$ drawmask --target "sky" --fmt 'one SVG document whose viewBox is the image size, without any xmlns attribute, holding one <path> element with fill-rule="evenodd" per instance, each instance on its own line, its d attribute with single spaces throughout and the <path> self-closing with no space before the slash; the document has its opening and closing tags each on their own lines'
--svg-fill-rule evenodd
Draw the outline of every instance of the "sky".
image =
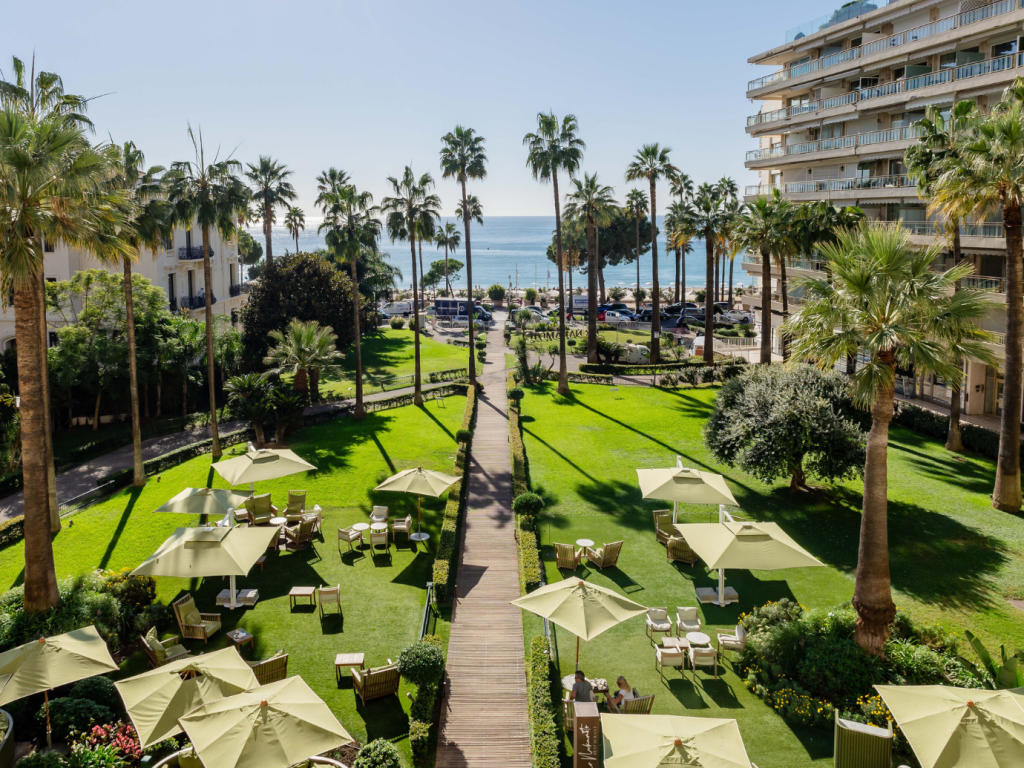
<svg viewBox="0 0 1024 768">
<path fill-rule="evenodd" d="M 5 6 L 0 31 L 0 69 L 10 77 L 10 57 L 36 58 L 37 67 L 61 74 L 68 92 L 97 97 L 89 108 L 99 139 L 134 140 L 152 165 L 192 158 L 186 127 L 201 128 L 207 151 L 253 163 L 264 153 L 287 165 L 307 221 L 315 219 L 315 175 L 332 165 L 343 169 L 378 201 L 390 192 L 386 177 L 400 176 L 405 165 L 434 175 L 445 215 L 452 214 L 459 197 L 456 182 L 439 177 L 439 138 L 461 123 L 486 138 L 488 177 L 470 187 L 483 203 L 485 215 L 552 215 L 552 187 L 535 182 L 526 166 L 522 136 L 535 129 L 538 111 L 575 114 L 587 148 L 581 170 L 594 173 L 622 199 L 630 187 L 622 176 L 638 147 L 655 141 L 672 148 L 671 161 L 699 183 L 731 175 L 742 186 L 756 182 L 756 175 L 743 168 L 743 155 L 756 144 L 744 134 L 745 118 L 760 108 L 744 97 L 746 81 L 773 70 L 748 64 L 747 57 L 783 43 L 786 29 L 825 14 L 842 3 L 800 0 L 771 5 L 751 0 L 647 2 L 564 1 L 484 2 L 228 1 L 153 3 L 55 0 L 44 4 L 14 3 Z M 663 211 L 668 189 L 661 185 L 658 208 Z"/>
</svg>

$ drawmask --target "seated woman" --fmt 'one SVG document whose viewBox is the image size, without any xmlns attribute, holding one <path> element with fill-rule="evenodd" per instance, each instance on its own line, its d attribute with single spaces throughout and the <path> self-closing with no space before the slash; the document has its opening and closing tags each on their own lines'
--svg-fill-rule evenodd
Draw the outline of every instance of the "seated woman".
<svg viewBox="0 0 1024 768">
<path fill-rule="evenodd" d="M 627 681 L 624 677 L 620 676 L 616 679 L 618 688 L 614 695 L 609 695 L 607 700 L 609 711 L 614 713 L 618 712 L 624 701 L 635 699 L 638 694 L 629 685 Z"/>
</svg>

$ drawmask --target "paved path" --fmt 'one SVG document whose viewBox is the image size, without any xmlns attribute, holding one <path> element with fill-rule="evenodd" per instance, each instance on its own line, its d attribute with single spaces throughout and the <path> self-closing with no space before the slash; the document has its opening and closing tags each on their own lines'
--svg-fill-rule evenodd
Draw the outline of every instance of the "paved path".
<svg viewBox="0 0 1024 768">
<path fill-rule="evenodd" d="M 472 446 L 466 518 L 463 525 L 456 582 L 458 594 L 449 641 L 445 694 L 441 717 L 436 768 L 528 768 L 532 765 L 526 698 L 524 645 L 521 611 L 508 603 L 519 597 L 518 561 L 511 504 L 512 486 L 502 334 L 503 321 L 488 333 L 488 360 L 481 377 L 486 389 L 478 399 L 476 424 Z"/>
</svg>

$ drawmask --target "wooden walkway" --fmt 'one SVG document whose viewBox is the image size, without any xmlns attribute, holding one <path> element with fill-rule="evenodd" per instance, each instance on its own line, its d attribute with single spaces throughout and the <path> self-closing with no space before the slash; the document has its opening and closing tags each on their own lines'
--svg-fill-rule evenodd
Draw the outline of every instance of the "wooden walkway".
<svg viewBox="0 0 1024 768">
<path fill-rule="evenodd" d="M 481 378 L 486 387 L 479 399 L 471 456 L 468 500 L 456 580 L 458 594 L 449 641 L 445 694 L 441 715 L 436 768 L 529 768 L 532 763 L 527 712 L 524 647 L 521 611 L 508 603 L 519 597 L 518 561 L 511 507 L 512 479 L 509 449 L 502 321 L 488 333 L 488 359 Z"/>
</svg>

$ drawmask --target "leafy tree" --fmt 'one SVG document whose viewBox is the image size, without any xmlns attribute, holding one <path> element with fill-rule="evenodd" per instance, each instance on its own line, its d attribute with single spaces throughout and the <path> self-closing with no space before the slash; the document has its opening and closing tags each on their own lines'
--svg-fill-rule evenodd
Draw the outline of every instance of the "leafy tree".
<svg viewBox="0 0 1024 768">
<path fill-rule="evenodd" d="M 199 360 L 202 354 L 205 328 L 203 323 L 190 317 L 185 313 L 173 317 L 168 325 L 173 342 L 167 345 L 168 360 L 180 373 L 182 381 L 182 416 L 188 416 L 188 386 L 191 379 L 199 383 L 199 376 L 194 374 Z"/>
<path fill-rule="evenodd" d="M 284 331 L 276 330 L 270 331 L 270 337 L 277 343 L 263 360 L 266 365 L 271 366 L 270 373 L 278 376 L 287 371 L 293 374 L 293 388 L 300 393 L 309 394 L 314 402 L 319 400 L 318 384 L 322 375 L 338 375 L 343 356 L 335 347 L 337 337 L 331 327 L 321 327 L 317 321 L 307 321 L 293 320 Z"/>
<path fill-rule="evenodd" d="M 457 279 L 459 273 L 464 266 L 462 262 L 453 258 L 432 262 L 429 268 L 422 278 L 422 284 L 426 287 L 436 287 L 449 276 L 453 279 Z"/>
<path fill-rule="evenodd" d="M 706 251 L 706 288 L 703 298 L 706 318 L 712 318 L 714 313 L 713 305 L 715 260 L 714 245 L 718 233 L 723 224 L 725 200 L 721 186 L 703 183 L 689 201 L 690 207 L 691 224 L 694 230 L 704 238 Z M 713 334 L 709 333 L 705 335 L 703 357 L 704 361 L 710 364 L 714 361 Z M 770 324 L 767 328 L 770 334 Z"/>
<path fill-rule="evenodd" d="M 263 246 L 257 241 L 244 229 L 238 229 L 238 246 L 239 258 L 242 263 L 251 267 L 260 263 L 263 257 Z"/>
<path fill-rule="evenodd" d="M 287 167 L 270 157 L 261 155 L 257 164 L 247 163 L 246 177 L 252 185 L 252 200 L 257 206 L 258 214 L 253 218 L 262 220 L 266 246 L 266 264 L 270 264 L 272 260 L 272 226 L 276 217 L 276 208 L 287 208 L 290 201 L 294 200 L 296 196 L 295 190 L 287 179 L 292 173 Z"/>
<path fill-rule="evenodd" d="M 853 415 L 846 380 L 837 371 L 822 371 L 805 364 L 790 368 L 779 366 L 758 366 L 726 381 L 716 399 L 714 409 L 704 428 L 705 442 L 717 460 L 739 468 L 763 482 L 769 484 L 781 477 L 789 476 L 791 490 L 807 488 L 807 473 L 832 483 L 864 474 L 865 435 Z"/>
</svg>

